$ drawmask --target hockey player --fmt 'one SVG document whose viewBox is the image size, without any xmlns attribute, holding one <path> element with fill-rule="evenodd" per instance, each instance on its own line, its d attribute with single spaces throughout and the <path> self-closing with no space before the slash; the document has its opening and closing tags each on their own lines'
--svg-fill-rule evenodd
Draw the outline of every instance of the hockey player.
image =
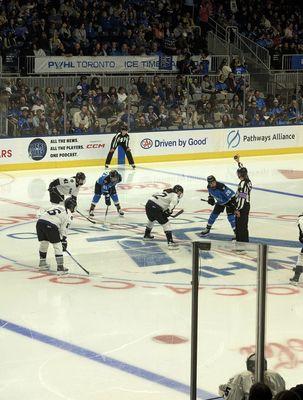
<svg viewBox="0 0 303 400">
<path fill-rule="evenodd" d="M 112 140 L 109 152 L 106 159 L 105 167 L 108 168 L 111 162 L 114 153 L 118 146 L 122 147 L 127 157 L 129 164 L 133 167 L 131 168 L 135 169 L 135 166 L 133 158 L 131 151 L 129 147 L 129 138 L 128 129 L 126 125 L 123 125 L 120 131 L 116 134 Z"/>
<path fill-rule="evenodd" d="M 219 393 L 224 399 L 231 400 L 246 400 L 249 398 L 249 394 L 251 386 L 255 383 L 255 365 L 256 355 L 252 354 L 247 358 L 246 365 L 248 370 L 236 375 L 229 380 L 227 384 L 221 385 L 219 387 Z M 267 370 L 267 363 L 265 359 L 265 364 L 264 383 L 269 387 L 274 397 L 279 391 L 285 390 L 285 381 L 278 373 L 273 371 Z"/>
<path fill-rule="evenodd" d="M 250 205 L 250 195 L 252 188 L 252 184 L 248 176 L 248 172 L 247 170 L 240 161 L 239 155 L 235 155 L 234 158 L 238 165 L 237 174 L 240 180 L 236 194 L 236 199 L 237 201 L 235 214 L 236 218 L 236 241 L 243 242 L 249 242 L 248 221 L 249 217 Z"/>
<path fill-rule="evenodd" d="M 62 251 L 66 251 L 67 247 L 67 231 L 72 219 L 72 214 L 75 210 L 76 202 L 74 198 L 70 197 L 64 201 L 64 205 L 58 205 L 55 207 L 50 208 L 41 214 L 36 224 L 36 230 L 38 239 L 40 243 L 39 253 L 40 257 L 39 268 L 41 270 L 48 270 L 49 266 L 46 261 L 47 254 L 49 243 L 53 244 L 57 266 L 57 274 L 66 274 L 69 270 L 63 266 L 63 255 Z"/>
<path fill-rule="evenodd" d="M 85 174 L 82 172 L 78 172 L 76 175 L 70 178 L 57 178 L 51 182 L 48 189 L 50 197 L 50 202 L 54 204 L 59 204 L 64 202 L 65 196 L 72 196 L 76 201 L 79 191 L 80 187 L 85 184 L 86 180 Z"/>
<path fill-rule="evenodd" d="M 200 235 L 204 236 L 208 235 L 214 223 L 218 217 L 221 212 L 226 208 L 227 217 L 230 224 L 234 232 L 236 227 L 235 222 L 235 217 L 236 201 L 235 192 L 224 184 L 217 181 L 213 174 L 207 177 L 208 186 L 207 187 L 209 193 L 208 200 L 208 204 L 215 206 L 211 214 L 210 214 L 206 228 L 203 229 Z"/>
<path fill-rule="evenodd" d="M 153 194 L 151 199 L 148 200 L 145 206 L 146 213 L 148 220 L 144 236 L 144 240 L 154 239 L 154 237 L 151 233 L 153 227 L 156 220 L 160 225 L 161 225 L 166 235 L 168 247 L 172 249 L 177 248 L 177 244 L 173 240 L 171 226 L 168 217 L 170 216 L 182 197 L 184 192 L 183 187 L 179 185 L 176 185 L 172 188 L 166 189 L 161 193 L 157 193 Z"/>
<path fill-rule="evenodd" d="M 105 171 L 99 178 L 95 183 L 95 187 L 94 196 L 91 203 L 89 214 L 92 217 L 94 217 L 94 210 L 96 205 L 99 201 L 102 195 L 104 194 L 106 207 L 111 205 L 111 199 L 112 199 L 116 207 L 118 213 L 123 217 L 124 213 L 121 208 L 115 186 L 122 181 L 121 175 L 115 170 L 110 171 Z"/>
<path fill-rule="evenodd" d="M 299 253 L 296 266 L 293 269 L 294 273 L 295 272 L 294 276 L 290 279 L 290 283 L 295 284 L 297 284 L 299 281 L 300 276 L 303 272 L 303 211 L 302 213 L 298 218 L 299 238 L 300 243 L 301 241 L 302 247 L 301 252 Z"/>
</svg>

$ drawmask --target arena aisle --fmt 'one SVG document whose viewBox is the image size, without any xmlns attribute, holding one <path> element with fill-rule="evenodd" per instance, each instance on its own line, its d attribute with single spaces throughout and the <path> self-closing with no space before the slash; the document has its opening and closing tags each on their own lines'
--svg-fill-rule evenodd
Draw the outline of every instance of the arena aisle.
<svg viewBox="0 0 303 400">
<path fill-rule="evenodd" d="M 35 226 L 38 213 L 49 206 L 47 187 L 52 179 L 73 176 L 78 170 L 72 169 L 7 172 L 0 174 L 1 232 L 0 273 L 0 336 L 0 398 L 12 400 L 23 398 L 50 400 L 69 399 L 141 400 L 188 399 L 190 363 L 191 273 L 191 241 L 199 238 L 198 234 L 206 224 L 211 207 L 200 199 L 207 198 L 206 177 L 211 174 L 235 190 L 238 182 L 235 163 L 230 159 L 143 164 L 133 170 L 127 167 L 118 167 L 123 179 L 117 190 L 125 215 L 121 218 L 112 205 L 106 218 L 103 198 L 96 208 L 96 225 L 76 213 L 68 238 L 68 248 L 74 259 L 89 271 L 89 276 L 65 253 L 65 264 L 71 273 L 62 277 L 55 274 L 55 259 L 51 248 L 48 257 L 53 272 L 41 272 L 37 269 L 39 258 Z M 266 348 L 268 367 L 280 373 L 289 387 L 301 381 L 303 341 L 301 337 L 303 321 L 302 304 L 303 285 L 291 286 L 289 280 L 299 249 L 296 218 L 302 212 L 303 182 L 302 155 L 248 157 L 243 160 L 253 184 L 249 227 L 251 242 L 269 244 Z M 245 369 L 245 358 L 254 351 L 255 338 L 256 270 L 256 252 L 235 253 L 232 249 L 232 232 L 225 214 L 221 214 L 208 238 L 225 241 L 227 248 L 213 252 L 201 260 L 198 371 L 198 398 L 207 399 L 217 396 L 219 384 L 226 382 L 230 376 Z M 155 226 L 155 241 L 143 242 L 146 219 L 143 206 L 151 195 L 175 184 L 182 185 L 185 192 L 177 209 L 184 209 L 184 213 L 172 221 L 174 235 L 179 244 L 179 250 L 169 252 L 161 226 Z M 82 170 L 88 178 L 78 197 L 78 209 L 87 216 L 95 182 L 103 171 L 101 167 L 87 167 Z"/>
</svg>

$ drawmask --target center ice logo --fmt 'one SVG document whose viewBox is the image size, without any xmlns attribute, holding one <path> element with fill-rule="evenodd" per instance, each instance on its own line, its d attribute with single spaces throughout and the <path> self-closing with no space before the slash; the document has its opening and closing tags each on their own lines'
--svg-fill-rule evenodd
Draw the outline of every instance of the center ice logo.
<svg viewBox="0 0 303 400">
<path fill-rule="evenodd" d="M 227 136 L 227 140 L 228 148 L 237 148 L 240 143 L 240 139 L 241 139 L 240 135 L 239 130 L 233 130 L 229 132 Z"/>
<path fill-rule="evenodd" d="M 140 143 L 141 147 L 144 149 L 149 149 L 153 146 L 153 142 L 152 140 L 148 138 L 144 138 Z"/>
</svg>

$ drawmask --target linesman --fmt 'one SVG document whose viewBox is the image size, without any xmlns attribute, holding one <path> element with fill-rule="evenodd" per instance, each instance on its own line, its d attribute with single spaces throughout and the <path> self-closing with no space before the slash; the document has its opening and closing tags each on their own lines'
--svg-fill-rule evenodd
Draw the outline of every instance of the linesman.
<svg viewBox="0 0 303 400">
<path fill-rule="evenodd" d="M 250 195 L 252 188 L 252 184 L 248 176 L 248 172 L 247 170 L 240 161 L 239 155 L 235 155 L 234 160 L 238 163 L 237 175 L 240 180 L 236 194 L 237 203 L 235 212 L 236 220 L 236 241 L 243 242 L 249 242 L 249 237 L 248 224 L 250 208 Z"/>
<path fill-rule="evenodd" d="M 290 279 L 290 283 L 296 285 L 299 281 L 300 276 L 303 272 L 303 212 L 299 215 L 297 223 L 299 231 L 299 240 L 302 245 L 302 247 L 301 251 L 298 256 L 296 265 L 293 269 L 294 273 L 295 272 L 294 276 Z"/>
<path fill-rule="evenodd" d="M 129 139 L 128 129 L 126 125 L 123 125 L 120 131 L 116 134 L 112 140 L 109 153 L 108 154 L 106 160 L 105 167 L 108 168 L 110 164 L 115 151 L 119 145 L 120 146 L 122 147 L 125 153 L 129 163 L 132 167 L 134 169 L 135 169 L 135 165 L 131 150 L 129 146 L 129 142 L 130 138 Z"/>
</svg>

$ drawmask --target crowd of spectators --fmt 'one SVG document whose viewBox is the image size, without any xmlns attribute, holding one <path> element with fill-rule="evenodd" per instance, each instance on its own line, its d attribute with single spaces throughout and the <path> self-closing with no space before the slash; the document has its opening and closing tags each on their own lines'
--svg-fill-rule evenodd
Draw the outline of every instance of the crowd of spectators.
<svg viewBox="0 0 303 400">
<path fill-rule="evenodd" d="M 208 18 L 211 16 L 218 23 L 223 26 L 238 26 L 239 32 L 247 37 L 261 46 L 268 49 L 271 56 L 273 69 L 282 69 L 282 55 L 297 54 L 303 54 L 303 9 L 301 3 L 297 1 L 284 0 L 277 2 L 272 1 L 250 0 L 249 2 L 239 1 L 234 2 L 232 6 L 230 0 L 221 0 L 217 3 L 212 0 L 202 0 L 200 11 L 200 17 L 202 25 L 207 26 Z"/>
<path fill-rule="evenodd" d="M 195 25 L 193 17 L 192 8 L 183 4 L 183 0 L 117 0 L 113 1 L 101 0 L 53 0 L 47 1 L 27 0 L 15 0 L 11 1 L 0 1 L 0 54 L 5 59 L 13 53 L 20 55 L 21 60 L 28 55 L 45 56 L 43 55 L 72 56 L 90 55 L 97 56 L 160 55 L 164 53 L 168 55 L 176 55 L 188 52 L 192 54 L 199 54 L 203 48 L 207 48 L 205 35 L 201 35 L 201 29 Z"/>
<path fill-rule="evenodd" d="M 28 87 L 24 78 L 18 78 L 13 82 L 7 81 L 1 92 L 2 113 L 8 117 L 8 136 L 76 134 L 113 132 L 122 124 L 127 124 L 131 131 L 144 131 L 190 129 L 195 128 L 231 128 L 245 126 L 268 126 L 303 123 L 303 88 L 301 88 L 288 103 L 282 96 L 265 95 L 258 90 L 251 89 L 245 75 L 236 75 L 223 67 L 226 77 L 222 72 L 217 81 L 212 81 L 209 76 L 192 76 L 179 75 L 168 78 L 164 76 L 129 78 L 125 77 L 125 83 L 118 86 L 102 87 L 98 77 L 89 78 L 82 75 L 72 89 L 61 86 L 55 89 L 50 87 Z"/>
<path fill-rule="evenodd" d="M 297 400 L 303 400 L 303 385 L 299 384 L 295 386 L 288 390 L 281 391 L 274 396 L 273 396 L 271 391 L 269 387 L 265 384 L 261 383 L 256 383 L 251 386 L 249 394 L 248 400 Z"/>
</svg>

